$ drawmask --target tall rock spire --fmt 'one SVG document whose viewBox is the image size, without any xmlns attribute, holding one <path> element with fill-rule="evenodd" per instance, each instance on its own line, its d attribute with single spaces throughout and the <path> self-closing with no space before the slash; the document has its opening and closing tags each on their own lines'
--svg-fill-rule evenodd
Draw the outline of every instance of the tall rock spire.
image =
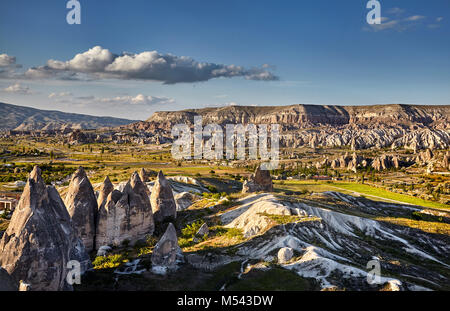
<svg viewBox="0 0 450 311">
<path fill-rule="evenodd" d="M 73 288 L 66 280 L 68 273 L 67 262 L 74 260 L 80 262 L 83 273 L 90 265 L 89 257 L 81 241 L 78 237 L 74 229 L 69 215 L 60 196 L 55 188 L 44 184 L 39 167 L 35 167 L 31 173 L 17 207 L 14 212 L 10 223 L 0 242 L 0 264 L 11 276 L 15 283 L 22 281 L 31 285 L 31 290 L 42 291 L 47 291 L 69 290 Z"/>
<path fill-rule="evenodd" d="M 134 173 L 126 185 L 122 192 L 115 190 L 109 194 L 105 203 L 99 208 L 98 220 L 96 232 L 96 244 L 97 248 L 105 245 L 120 245 L 126 240 L 133 244 L 139 240 L 145 239 L 148 236 L 152 235 L 155 228 L 152 210 L 146 186 L 142 182 L 138 174 Z"/>
<path fill-rule="evenodd" d="M 98 205 L 93 188 L 83 168 L 81 167 L 73 174 L 65 200 L 65 204 L 71 218 L 74 226 L 79 236 L 83 242 L 88 253 L 94 249 L 95 235 L 95 220 L 97 216 Z"/>
<path fill-rule="evenodd" d="M 104 204 L 105 204 L 110 193 L 113 192 L 114 188 L 114 186 L 111 182 L 108 176 L 106 176 L 103 182 L 99 191 L 98 199 L 97 200 L 98 209 L 100 210 Z"/>
<path fill-rule="evenodd" d="M 160 223 L 173 220 L 176 218 L 176 205 L 173 193 L 170 184 L 161 170 L 158 174 L 157 178 L 151 192 L 151 203 L 154 216 L 156 223 Z"/>
</svg>

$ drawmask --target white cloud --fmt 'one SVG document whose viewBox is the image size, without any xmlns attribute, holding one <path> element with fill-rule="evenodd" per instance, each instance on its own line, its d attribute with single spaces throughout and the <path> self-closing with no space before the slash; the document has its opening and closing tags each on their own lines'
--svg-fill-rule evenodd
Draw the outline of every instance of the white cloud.
<svg viewBox="0 0 450 311">
<path fill-rule="evenodd" d="M 425 19 L 425 16 L 419 15 L 415 15 L 411 16 L 405 19 L 405 21 L 417 21 Z"/>
<path fill-rule="evenodd" d="M 370 25 L 374 31 L 380 31 L 390 29 L 394 29 L 398 27 L 399 21 L 395 20 L 391 20 L 393 21 L 383 22 L 380 24 L 374 24 Z"/>
<path fill-rule="evenodd" d="M 6 54 L 0 54 L 0 67 L 6 67 L 14 65 L 16 62 L 16 57 L 10 56 Z"/>
<path fill-rule="evenodd" d="M 134 96 L 125 96 L 107 97 L 85 96 L 79 96 L 75 97 L 70 93 L 65 92 L 61 93 L 50 93 L 49 98 L 53 99 L 57 102 L 62 103 L 72 103 L 77 105 L 90 106 L 96 106 L 106 108 L 111 107 L 116 108 L 118 107 L 126 109 L 130 109 L 130 105 L 136 108 L 157 105 L 167 105 L 174 104 L 175 100 L 171 98 L 160 96 L 149 96 L 141 94 Z"/>
<path fill-rule="evenodd" d="M 396 7 L 386 10 L 386 14 L 381 17 L 382 24 L 374 24 L 369 27 L 363 27 L 364 30 L 380 31 L 389 30 L 394 30 L 400 32 L 402 32 L 421 24 L 427 17 L 422 15 L 405 15 L 406 10 Z M 436 28 L 435 25 L 428 25 L 429 28 Z"/>
<path fill-rule="evenodd" d="M 91 100 L 112 105 L 136 105 L 149 106 L 154 105 L 173 104 L 176 100 L 166 97 L 148 96 L 141 94 L 134 96 L 122 96 L 111 98 L 95 98 Z"/>
<path fill-rule="evenodd" d="M 52 99 L 54 98 L 58 98 L 72 96 L 72 93 L 68 92 L 62 92 L 58 93 L 53 93 L 49 94 L 48 98 Z"/>
<path fill-rule="evenodd" d="M 26 73 L 27 78 L 45 78 L 54 77 L 70 79 L 78 79 L 80 74 L 87 74 L 97 78 L 109 78 L 157 81 L 167 84 L 201 82 L 216 78 L 221 78 L 242 77 L 249 80 L 259 80 L 270 81 L 279 79 L 274 74 L 267 70 L 264 66 L 260 68 L 246 68 L 239 66 L 199 62 L 189 57 L 183 56 L 177 56 L 170 54 L 161 54 L 156 51 L 143 52 L 138 54 L 124 53 L 118 56 L 99 46 L 97 46 L 87 51 L 79 54 L 69 61 L 49 60 L 45 66 L 34 68 L 30 68 Z"/>
<path fill-rule="evenodd" d="M 396 7 L 389 9 L 387 11 L 388 14 L 399 15 L 404 13 L 405 11 L 406 10 Z"/>
<path fill-rule="evenodd" d="M 109 50 L 101 48 L 100 46 L 97 46 L 83 53 L 78 54 L 72 59 L 68 61 L 64 62 L 52 59 L 47 62 L 47 66 L 51 69 L 58 70 L 67 70 L 77 72 L 89 73 L 102 72 L 105 68 L 107 66 L 113 62 L 116 56 L 112 54 Z"/>
<path fill-rule="evenodd" d="M 29 87 L 23 86 L 21 84 L 17 83 L 15 84 L 10 86 L 4 89 L 5 92 L 13 93 L 17 94 L 26 95 L 32 94 L 31 89 L 30 91 Z"/>
<path fill-rule="evenodd" d="M 437 17 L 436 20 L 436 22 L 440 22 L 445 18 L 441 17 Z"/>
</svg>

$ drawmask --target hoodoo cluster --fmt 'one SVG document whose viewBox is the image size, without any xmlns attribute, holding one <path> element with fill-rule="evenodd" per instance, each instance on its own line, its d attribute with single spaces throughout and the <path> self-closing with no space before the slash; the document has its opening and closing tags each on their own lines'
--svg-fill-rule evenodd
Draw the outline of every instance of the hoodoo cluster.
<svg viewBox="0 0 450 311">
<path fill-rule="evenodd" d="M 166 268 L 161 258 L 167 257 L 166 252 L 173 253 L 173 257 L 182 256 L 177 244 L 176 232 L 172 224 L 166 225 L 176 219 L 176 205 L 170 184 L 162 172 L 158 174 L 151 193 L 142 178 L 146 181 L 152 176 L 142 168 L 140 175 L 136 171 L 121 190 L 115 188 L 107 176 L 96 194 L 82 166 L 73 174 L 64 201 L 53 186 L 46 186 L 39 168 L 35 167 L 29 177 L 21 198 L 12 216 L 10 225 L 0 240 L 0 280 L 5 289 L 16 289 L 23 284 L 30 290 L 71 290 L 72 286 L 67 281 L 68 263 L 75 260 L 81 264 L 81 274 L 91 268 L 89 253 L 97 250 L 104 246 L 120 246 L 125 242 L 134 244 L 154 234 L 155 227 L 168 228 L 160 242 L 164 245 L 168 239 L 172 245 L 168 250 L 158 248 L 154 260 L 157 265 Z M 175 260 L 170 260 L 169 266 L 173 266 Z"/>
</svg>

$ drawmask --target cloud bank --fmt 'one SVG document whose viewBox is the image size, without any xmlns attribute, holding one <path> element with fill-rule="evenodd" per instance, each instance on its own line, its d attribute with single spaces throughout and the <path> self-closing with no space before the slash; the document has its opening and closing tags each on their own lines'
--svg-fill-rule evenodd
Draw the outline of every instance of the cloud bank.
<svg viewBox="0 0 450 311">
<path fill-rule="evenodd" d="M 14 65 L 16 62 L 16 58 L 12 56 L 10 56 L 6 54 L 0 54 L 0 67 L 8 67 Z"/>
<path fill-rule="evenodd" d="M 9 93 L 11 93 L 24 95 L 28 95 L 32 94 L 32 92 L 29 87 L 21 85 L 22 84 L 16 83 L 2 90 Z"/>
<path fill-rule="evenodd" d="M 384 16 L 381 18 L 382 22 L 381 24 L 374 24 L 364 28 L 366 30 L 371 30 L 376 32 L 380 31 L 389 30 L 394 30 L 400 32 L 405 31 L 427 21 L 427 17 L 422 15 L 409 15 L 405 14 L 406 10 L 396 7 L 386 10 L 387 14 L 394 16 L 392 17 L 388 16 Z M 436 17 L 433 24 L 428 24 L 428 28 L 440 28 L 440 22 L 444 19 L 441 17 Z"/>
<path fill-rule="evenodd" d="M 30 68 L 24 75 L 29 78 L 50 78 L 55 77 L 65 79 L 79 79 L 83 77 L 93 77 L 97 79 L 108 78 L 130 80 L 128 79 L 139 80 L 156 81 L 168 84 L 202 82 L 217 78 L 225 78 L 242 77 L 248 80 L 267 81 L 279 80 L 265 65 L 260 68 L 246 68 L 241 66 L 217 64 L 197 61 L 189 57 L 166 54 L 161 54 L 156 51 L 143 52 L 138 54 L 126 53 L 117 55 L 97 45 L 86 52 L 78 54 L 70 60 L 64 61 L 50 59 L 45 66 Z"/>
</svg>

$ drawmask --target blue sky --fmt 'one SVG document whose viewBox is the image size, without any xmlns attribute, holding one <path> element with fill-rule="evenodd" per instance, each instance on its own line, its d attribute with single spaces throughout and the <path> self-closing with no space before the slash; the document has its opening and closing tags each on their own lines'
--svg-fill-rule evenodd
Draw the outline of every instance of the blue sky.
<svg viewBox="0 0 450 311">
<path fill-rule="evenodd" d="M 29 1 L 25 0 L 5 0 L 0 3 L 0 101 L 46 109 L 138 119 L 147 119 L 153 111 L 228 105 L 278 105 L 301 104 L 352 105 L 401 103 L 450 105 L 450 2 L 446 0 L 420 1 L 381 0 L 383 24 L 374 28 L 366 23 L 366 0 L 254 1 L 157 1 L 81 0 L 82 25 L 68 25 L 66 21 L 66 0 Z M 111 62 L 121 62 L 95 71 L 70 60 L 97 46 L 102 46 L 88 55 L 111 52 Z M 158 69 L 139 68 L 139 73 L 129 72 L 140 58 L 152 51 L 153 60 L 170 60 L 181 72 L 170 67 Z M 26 74 L 30 68 L 37 68 L 40 76 Z M 49 60 L 57 60 L 58 64 L 45 68 Z M 207 69 L 199 71 L 198 65 L 208 63 Z M 189 56 L 187 66 L 182 56 Z M 68 80 L 67 73 L 75 74 Z"/>
</svg>

